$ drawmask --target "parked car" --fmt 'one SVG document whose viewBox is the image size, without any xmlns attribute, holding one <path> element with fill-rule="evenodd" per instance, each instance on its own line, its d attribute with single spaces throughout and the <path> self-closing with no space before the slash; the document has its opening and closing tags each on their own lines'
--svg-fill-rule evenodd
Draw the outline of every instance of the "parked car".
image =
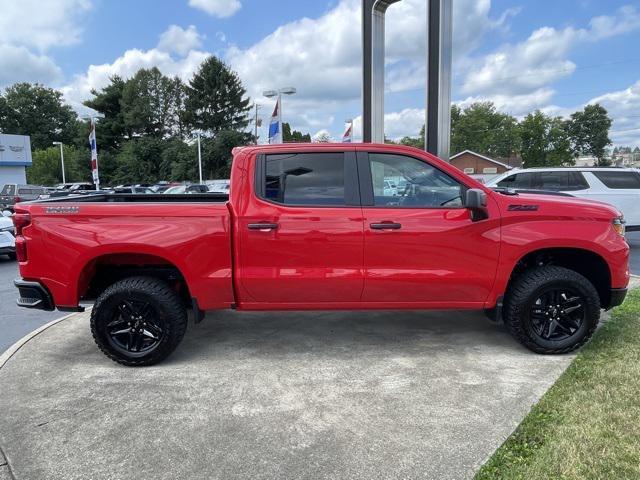
<svg viewBox="0 0 640 480">
<path fill-rule="evenodd" d="M 215 180 L 207 182 L 208 191 L 212 193 L 218 193 L 229 194 L 230 186 L 230 180 L 225 179 L 223 180 Z"/>
<path fill-rule="evenodd" d="M 12 210 L 15 203 L 36 200 L 45 193 L 45 188 L 40 186 L 16 184 L 12 183 L 13 184 L 5 184 L 0 192 L 0 210 Z"/>
<path fill-rule="evenodd" d="M 120 186 L 122 187 L 117 187 L 113 189 L 113 193 L 120 194 L 151 194 L 155 193 L 151 188 L 144 186 Z"/>
<path fill-rule="evenodd" d="M 517 170 L 512 170 L 493 179 L 486 185 L 490 187 L 504 187 L 519 190 L 543 190 L 551 192 L 559 192 L 582 198 L 604 202 L 613 205 L 623 213 L 627 224 L 627 231 L 640 230 L 640 171 L 630 168 L 597 168 L 570 167 L 566 168 L 540 168 Z"/>
<path fill-rule="evenodd" d="M 181 185 L 169 188 L 163 193 L 168 194 L 187 194 L 204 193 L 208 193 L 209 189 L 207 185 L 201 184 L 193 184 L 191 185 Z"/>
<path fill-rule="evenodd" d="M 10 217 L 11 213 L 5 209 L 0 217 L 0 255 L 7 255 L 11 260 L 16 260 L 15 241 L 15 228 L 13 222 Z"/>
<path fill-rule="evenodd" d="M 16 206 L 17 251 L 22 280 L 16 280 L 21 307 L 82 311 L 81 301 L 94 301 L 90 323 L 94 340 L 109 358 L 128 366 L 150 365 L 167 357 L 182 340 L 187 326 L 187 309 L 192 309 L 196 323 L 202 321 L 205 311 L 222 309 L 253 310 L 462 309 L 485 311 L 491 319 L 504 321 L 511 334 L 526 347 L 538 353 L 554 354 L 572 351 L 587 342 L 597 327 L 601 312 L 623 302 L 629 280 L 629 251 L 619 210 L 607 204 L 571 197 L 515 193 L 488 189 L 452 166 L 423 151 L 399 145 L 287 144 L 252 146 L 234 149 L 230 195 L 156 196 L 133 195 L 114 202 L 110 195 L 54 199 Z M 407 185 L 401 196 L 380 195 L 386 179 L 402 178 Z"/>
</svg>

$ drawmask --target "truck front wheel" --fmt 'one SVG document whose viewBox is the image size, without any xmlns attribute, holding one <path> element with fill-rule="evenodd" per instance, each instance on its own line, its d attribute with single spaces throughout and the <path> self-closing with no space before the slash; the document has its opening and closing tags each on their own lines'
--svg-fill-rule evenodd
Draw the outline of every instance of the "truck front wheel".
<svg viewBox="0 0 640 480">
<path fill-rule="evenodd" d="M 169 356 L 181 341 L 186 331 L 187 321 L 186 309 L 177 294 L 167 283 L 152 277 L 132 277 L 118 281 L 106 289 L 98 298 L 92 311 L 90 324 L 94 339 L 100 350 L 117 363 L 128 366 L 145 366 L 155 364 Z"/>
<path fill-rule="evenodd" d="M 514 281 L 505 299 L 504 320 L 509 331 L 519 342 L 534 352 L 544 354 L 559 354 L 572 351 L 586 343 L 594 333 L 598 323 L 601 309 L 599 296 L 595 288 L 585 277 L 569 269 L 553 266 L 546 266 L 533 269 L 524 273 Z"/>
</svg>

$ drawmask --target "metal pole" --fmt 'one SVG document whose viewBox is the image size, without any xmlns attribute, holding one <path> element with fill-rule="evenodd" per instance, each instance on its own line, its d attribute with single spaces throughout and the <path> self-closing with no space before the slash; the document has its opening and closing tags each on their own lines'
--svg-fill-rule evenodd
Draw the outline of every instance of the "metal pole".
<svg viewBox="0 0 640 480">
<path fill-rule="evenodd" d="M 255 135 L 255 140 L 256 146 L 258 143 L 258 114 L 259 106 L 256 102 L 255 106 L 254 125 L 255 132 L 254 137 Z"/>
<path fill-rule="evenodd" d="M 279 112 L 279 129 L 278 129 L 281 139 L 281 143 L 284 143 L 283 121 L 282 99 L 282 94 L 279 90 L 277 100 L 279 107 L 280 111 Z"/>
<path fill-rule="evenodd" d="M 63 144 L 61 141 L 60 146 L 61 163 L 62 169 L 62 178 L 63 184 L 66 183 L 65 171 L 64 158 L 63 148 Z"/>
<path fill-rule="evenodd" d="M 449 160 L 451 120 L 450 116 L 451 102 L 452 27 L 452 0 L 428 0 L 427 13 L 427 67 L 426 108 L 425 121 L 426 125 L 425 148 L 428 152 L 439 157 L 445 161 Z"/>
<path fill-rule="evenodd" d="M 201 145 L 200 134 L 198 131 L 197 137 L 198 153 L 199 173 L 199 178 L 200 184 L 203 184 L 202 162 L 201 153 Z"/>
<path fill-rule="evenodd" d="M 385 15 L 388 7 L 401 0 L 362 0 L 363 62 L 363 142 L 371 142 L 384 143 L 384 78 L 385 56 Z"/>
</svg>

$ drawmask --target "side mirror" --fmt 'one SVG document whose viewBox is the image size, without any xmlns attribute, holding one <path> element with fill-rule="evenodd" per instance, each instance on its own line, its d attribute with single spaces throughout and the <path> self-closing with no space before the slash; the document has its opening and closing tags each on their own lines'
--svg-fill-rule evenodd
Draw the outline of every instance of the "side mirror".
<svg viewBox="0 0 640 480">
<path fill-rule="evenodd" d="M 12 212 L 8 210 L 3 210 L 2 212 L 2 216 L 5 217 L 10 217 L 12 216 Z"/>
<path fill-rule="evenodd" d="M 465 204 L 464 206 L 471 211 L 472 217 L 472 221 L 479 221 L 488 218 L 487 199 L 486 193 L 479 189 L 469 189 L 466 193 Z"/>
</svg>

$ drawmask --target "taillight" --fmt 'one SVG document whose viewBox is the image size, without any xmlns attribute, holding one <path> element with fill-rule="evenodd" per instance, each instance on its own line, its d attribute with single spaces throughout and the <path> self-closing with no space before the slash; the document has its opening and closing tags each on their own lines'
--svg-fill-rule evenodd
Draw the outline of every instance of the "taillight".
<svg viewBox="0 0 640 480">
<path fill-rule="evenodd" d="M 16 236 L 22 235 L 23 228 L 27 227 L 31 222 L 31 217 L 29 213 L 25 212 L 24 213 L 16 212 L 12 217 L 14 224 L 16 232 Z"/>
<path fill-rule="evenodd" d="M 27 255 L 26 239 L 21 236 L 17 236 L 15 242 L 15 248 L 17 260 L 20 262 L 26 262 L 28 258 Z"/>
<path fill-rule="evenodd" d="M 17 196 L 14 196 L 14 203 L 17 203 L 21 202 L 21 197 Z"/>
</svg>

